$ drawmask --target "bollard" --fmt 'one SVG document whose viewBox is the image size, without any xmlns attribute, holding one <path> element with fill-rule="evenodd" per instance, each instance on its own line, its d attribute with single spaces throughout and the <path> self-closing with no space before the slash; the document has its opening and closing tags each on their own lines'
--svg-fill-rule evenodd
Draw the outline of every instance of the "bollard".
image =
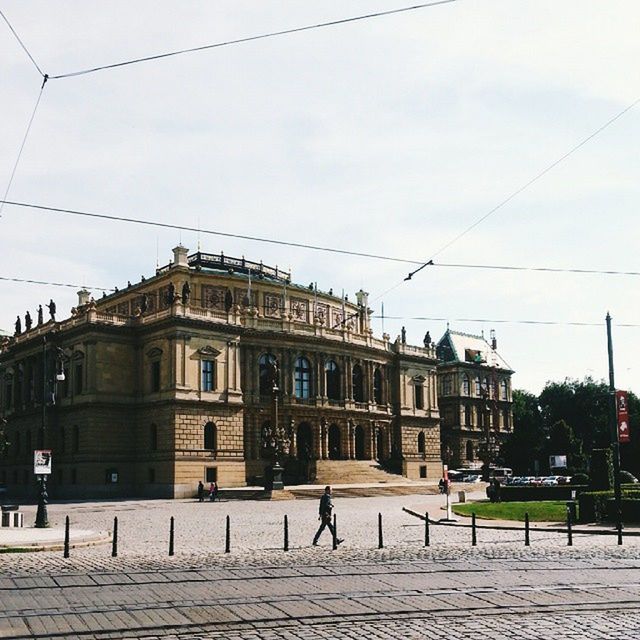
<svg viewBox="0 0 640 640">
<path fill-rule="evenodd" d="M 118 520 L 117 515 L 114 519 L 113 531 L 112 548 L 112 554 L 111 552 L 112 557 L 117 557 L 118 553 L 117 544 L 118 546 Z"/>
<path fill-rule="evenodd" d="M 332 550 L 336 550 L 338 546 L 337 543 L 337 518 L 335 514 L 334 513 L 333 520 L 333 531 Z"/>
<path fill-rule="evenodd" d="M 288 517 L 285 513 L 284 518 L 284 550 L 285 552 L 289 550 L 289 534 L 288 521 Z"/>
<path fill-rule="evenodd" d="M 472 546 L 476 546 L 477 545 L 476 524 L 476 515 L 473 511 L 472 516 Z"/>
<path fill-rule="evenodd" d="M 430 546 L 430 538 L 429 519 L 429 515 L 427 511 L 425 514 L 425 525 L 424 540 L 424 544 L 426 547 Z"/>
<path fill-rule="evenodd" d="M 64 558 L 69 558 L 69 527 L 70 525 L 69 516 L 66 516 L 65 523 L 64 547 L 64 552 L 63 554 Z"/>
<path fill-rule="evenodd" d="M 617 542 L 618 546 L 623 544 L 622 529 L 622 521 L 619 515 L 617 522 Z"/>
<path fill-rule="evenodd" d="M 225 549 L 225 553 L 230 553 L 230 518 L 227 514 L 226 519 L 226 532 Z"/>
<path fill-rule="evenodd" d="M 380 512 L 378 515 L 378 548 L 380 549 L 384 548 L 383 539 L 383 534 L 382 515 Z"/>
<path fill-rule="evenodd" d="M 572 527 L 571 516 L 569 508 L 567 506 L 567 533 L 568 539 L 567 546 L 572 546 L 573 544 L 572 533 Z"/>
<path fill-rule="evenodd" d="M 525 514 L 525 546 L 530 546 L 530 530 L 529 515 L 527 511 Z"/>
<path fill-rule="evenodd" d="M 174 554 L 174 518 L 175 517 L 171 516 L 170 520 L 170 524 L 169 547 L 169 556 L 173 556 Z"/>
</svg>

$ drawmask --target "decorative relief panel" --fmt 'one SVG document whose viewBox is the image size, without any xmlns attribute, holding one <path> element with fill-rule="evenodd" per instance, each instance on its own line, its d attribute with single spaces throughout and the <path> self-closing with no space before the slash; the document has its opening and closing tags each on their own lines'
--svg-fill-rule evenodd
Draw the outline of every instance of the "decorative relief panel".
<svg viewBox="0 0 640 640">
<path fill-rule="evenodd" d="M 329 305 L 322 303 L 315 303 L 315 312 L 314 316 L 319 322 L 326 325 L 329 321 Z"/>
<path fill-rule="evenodd" d="M 309 312 L 309 304 L 308 300 L 304 299 L 292 298 L 290 302 L 290 308 L 293 319 L 299 321 L 308 322 Z"/>
<path fill-rule="evenodd" d="M 169 300 L 169 293 L 170 289 L 169 286 L 162 286 L 158 291 L 158 305 L 160 310 L 168 309 L 170 305 Z"/>
<path fill-rule="evenodd" d="M 201 287 L 202 291 L 201 302 L 202 307 L 221 311 L 225 311 L 225 295 L 228 290 L 224 287 L 219 287 L 207 285 Z"/>
<path fill-rule="evenodd" d="M 270 293 L 264 293 L 264 315 L 268 317 L 280 317 L 280 310 L 284 307 L 284 302 L 283 295 Z"/>
<path fill-rule="evenodd" d="M 249 293 L 248 289 L 240 288 L 235 288 L 234 293 L 234 299 L 235 303 L 241 306 L 248 307 L 249 305 Z M 257 306 L 256 290 L 251 289 L 251 306 Z"/>
<path fill-rule="evenodd" d="M 123 302 L 118 303 L 117 308 L 117 314 L 122 315 L 130 315 L 130 304 L 128 300 Z"/>
</svg>

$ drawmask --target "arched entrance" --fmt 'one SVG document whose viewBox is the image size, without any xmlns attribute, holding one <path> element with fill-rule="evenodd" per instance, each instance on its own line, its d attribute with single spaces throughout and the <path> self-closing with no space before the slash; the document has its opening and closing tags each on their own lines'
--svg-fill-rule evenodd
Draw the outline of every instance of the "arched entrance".
<svg viewBox="0 0 640 640">
<path fill-rule="evenodd" d="M 331 424 L 329 428 L 328 440 L 329 450 L 329 459 L 336 460 L 341 459 L 341 436 L 339 427 L 335 424 Z"/>
<path fill-rule="evenodd" d="M 474 453 L 473 444 L 471 440 L 468 440 L 466 444 L 466 457 L 467 461 L 472 462 L 474 461 Z"/>
<path fill-rule="evenodd" d="M 376 433 L 376 447 L 377 459 L 380 461 L 384 459 L 384 435 L 383 430 L 379 428 Z"/>
<path fill-rule="evenodd" d="M 313 439 L 311 425 L 305 422 L 300 424 L 297 429 L 296 438 L 296 442 L 297 456 L 299 460 L 306 461 L 310 460 L 312 458 L 313 448 Z"/>
<path fill-rule="evenodd" d="M 361 460 L 365 459 L 365 431 L 362 426 L 358 425 L 355 429 L 355 458 Z"/>
</svg>

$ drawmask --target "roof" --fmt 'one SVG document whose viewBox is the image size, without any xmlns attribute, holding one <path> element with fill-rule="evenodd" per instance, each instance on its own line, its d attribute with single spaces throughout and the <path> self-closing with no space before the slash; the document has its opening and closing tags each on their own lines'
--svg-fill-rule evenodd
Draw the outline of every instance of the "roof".
<svg viewBox="0 0 640 640">
<path fill-rule="evenodd" d="M 482 335 L 476 335 L 447 330 L 436 346 L 438 357 L 446 362 L 458 362 L 484 365 L 489 367 L 493 366 L 506 371 L 513 371 L 511 367 L 491 346 Z"/>
</svg>

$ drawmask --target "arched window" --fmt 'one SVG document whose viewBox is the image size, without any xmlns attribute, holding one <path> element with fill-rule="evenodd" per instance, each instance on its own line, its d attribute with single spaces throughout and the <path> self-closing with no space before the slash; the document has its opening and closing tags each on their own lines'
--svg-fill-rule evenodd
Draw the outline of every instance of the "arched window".
<svg viewBox="0 0 640 640">
<path fill-rule="evenodd" d="M 73 428 L 73 444 L 72 442 L 73 453 L 77 453 L 79 451 L 80 447 L 80 434 L 78 425 L 74 425 Z"/>
<path fill-rule="evenodd" d="M 447 395 L 447 396 L 452 394 L 453 383 L 452 376 L 448 374 L 444 376 L 443 383 L 443 395 Z"/>
<path fill-rule="evenodd" d="M 510 416 L 510 414 L 509 409 L 504 409 L 503 412 L 503 428 L 507 431 L 511 429 Z"/>
<path fill-rule="evenodd" d="M 295 383 L 295 396 L 300 399 L 306 399 L 310 398 L 311 392 L 311 367 L 308 359 L 304 357 L 298 357 L 295 362 L 295 375 L 294 379 Z"/>
<path fill-rule="evenodd" d="M 466 444 L 466 457 L 467 461 L 473 461 L 474 457 L 473 444 L 471 440 L 468 440 Z"/>
<path fill-rule="evenodd" d="M 329 400 L 340 400 L 340 369 L 334 360 L 328 360 L 325 366 L 326 380 L 326 393 Z"/>
<path fill-rule="evenodd" d="M 470 394 L 470 380 L 467 374 L 464 374 L 462 380 L 462 395 L 467 396 L 471 395 Z"/>
<path fill-rule="evenodd" d="M 481 396 L 482 391 L 480 377 L 476 375 L 474 383 L 475 388 L 474 392 L 477 397 Z"/>
<path fill-rule="evenodd" d="M 374 395 L 374 399 L 377 404 L 383 404 L 383 383 L 382 372 L 378 366 L 374 371 L 373 387 Z"/>
<path fill-rule="evenodd" d="M 204 449 L 211 451 L 216 451 L 217 447 L 217 438 L 216 427 L 213 422 L 207 422 L 204 428 Z"/>
<path fill-rule="evenodd" d="M 469 405 L 465 405 L 464 408 L 464 422 L 465 426 L 471 426 L 472 424 L 472 413 L 471 406 Z"/>
<path fill-rule="evenodd" d="M 270 364 L 276 364 L 276 358 L 271 354 L 267 353 L 262 355 L 261 355 L 258 361 L 259 369 L 259 391 L 261 396 L 266 396 L 271 395 L 272 391 L 270 376 Z"/>
<path fill-rule="evenodd" d="M 508 398 L 508 388 L 507 381 L 503 379 L 500 383 L 500 399 L 503 400 L 507 400 Z"/>
<path fill-rule="evenodd" d="M 423 455 L 426 451 L 425 444 L 425 436 L 424 432 L 421 431 L 418 436 L 418 452 Z"/>
<path fill-rule="evenodd" d="M 491 387 L 490 382 L 488 377 L 486 377 L 485 376 L 483 386 L 484 384 L 483 391 L 486 394 L 487 398 L 491 398 Z"/>
<path fill-rule="evenodd" d="M 150 429 L 150 447 L 151 451 L 156 451 L 158 447 L 158 432 L 156 424 L 151 424 Z"/>
<path fill-rule="evenodd" d="M 355 402 L 364 402 L 364 395 L 363 374 L 361 366 L 358 363 L 353 366 L 352 378 L 353 386 L 353 397 Z"/>
</svg>

